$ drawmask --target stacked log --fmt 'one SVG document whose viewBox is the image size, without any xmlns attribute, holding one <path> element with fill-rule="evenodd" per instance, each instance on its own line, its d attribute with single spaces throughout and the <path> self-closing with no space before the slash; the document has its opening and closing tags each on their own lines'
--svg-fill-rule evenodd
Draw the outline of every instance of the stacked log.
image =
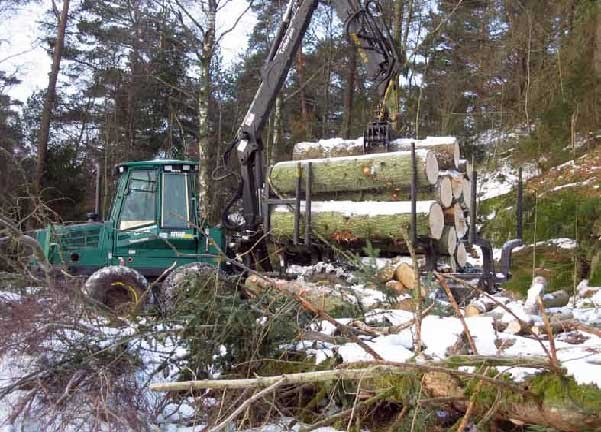
<svg viewBox="0 0 601 432">
<path fill-rule="evenodd" d="M 367 204 L 348 201 L 312 201 L 311 206 L 312 231 L 323 238 L 340 242 L 361 243 L 367 240 L 374 242 L 401 242 L 398 249 L 406 251 L 406 247 L 402 241 L 403 237 L 402 228 L 409 226 L 411 222 L 411 202 L 371 202 Z M 444 227 L 444 215 L 440 204 L 435 201 L 419 201 L 417 207 L 417 232 L 419 236 L 439 240 L 442 235 Z M 277 239 L 284 240 L 293 238 L 294 232 L 294 211 L 287 206 L 274 207 L 271 214 L 271 234 Z M 303 229 L 305 206 L 301 201 L 301 232 Z"/>
<path fill-rule="evenodd" d="M 455 137 L 428 137 L 422 140 L 404 139 L 397 139 L 392 141 L 389 145 L 389 151 L 393 152 L 400 151 L 410 151 L 413 142 L 416 149 L 424 149 L 435 153 L 440 169 L 457 169 L 462 163 L 460 156 L 460 147 Z M 348 140 L 336 139 L 324 140 L 314 143 L 308 143 L 304 142 L 295 145 L 293 151 L 293 160 L 297 161 L 300 160 L 330 158 L 344 156 L 358 156 L 364 154 L 363 141 L 363 137 L 356 140 Z M 463 165 L 466 169 L 468 165 Z"/>
<path fill-rule="evenodd" d="M 403 255 L 408 253 L 402 231 L 410 232 L 412 220 L 411 209 L 411 186 L 413 171 L 411 148 L 414 144 L 417 168 L 416 189 L 417 202 L 416 231 L 422 245 L 432 242 L 438 254 L 453 262 L 453 269 L 465 267 L 468 256 L 463 242 L 469 230 L 467 215 L 471 201 L 470 164 L 461 158 L 459 145 L 455 137 L 429 137 L 423 140 L 399 139 L 392 141 L 386 153 L 363 154 L 363 140 L 326 139 L 316 143 L 299 143 L 294 148 L 292 161 L 274 164 L 268 180 L 272 189 L 279 197 L 291 199 L 297 195 L 298 176 L 303 178 L 300 184 L 300 199 L 305 197 L 306 166 L 311 162 L 311 231 L 319 237 L 348 244 L 364 245 L 368 240 L 380 247 L 386 243 L 386 251 Z M 271 210 L 271 232 L 276 239 L 288 241 L 294 236 L 295 213 L 294 206 L 277 206 Z M 304 231 L 304 203 L 300 203 L 300 232 Z"/>
<path fill-rule="evenodd" d="M 411 152 L 403 151 L 378 154 L 373 154 L 322 159 L 312 159 L 313 180 L 311 188 L 312 194 L 326 198 L 337 192 L 379 191 L 396 189 L 409 191 L 412 179 L 412 157 Z M 296 180 L 298 173 L 298 162 L 279 162 L 273 166 L 270 175 L 270 181 L 273 188 L 282 195 L 293 195 L 296 190 Z M 438 182 L 439 171 L 436 155 L 432 152 L 419 150 L 416 154 L 418 168 L 417 173 L 417 185 L 419 189 L 430 188 Z"/>
</svg>

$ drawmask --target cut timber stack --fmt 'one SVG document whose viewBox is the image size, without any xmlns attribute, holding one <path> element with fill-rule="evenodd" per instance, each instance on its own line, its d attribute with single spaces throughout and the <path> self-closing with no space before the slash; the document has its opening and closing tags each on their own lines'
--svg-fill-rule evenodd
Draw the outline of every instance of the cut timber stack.
<svg viewBox="0 0 601 432">
<path fill-rule="evenodd" d="M 387 252 L 409 253 L 403 231 L 409 233 L 411 229 L 411 185 L 413 177 L 412 146 L 416 148 L 416 196 L 417 200 L 416 231 L 418 238 L 418 254 L 432 249 L 454 263 L 453 268 L 465 266 L 467 259 L 464 241 L 469 229 L 467 214 L 470 203 L 471 189 L 469 163 L 461 158 L 459 145 L 455 137 L 429 137 L 423 140 L 399 139 L 390 142 L 388 153 L 364 154 L 363 139 L 351 140 L 334 139 L 311 143 L 299 143 L 294 148 L 292 161 L 275 164 L 270 170 L 269 185 L 277 197 L 289 199 L 296 197 L 298 186 L 300 199 L 304 199 L 309 162 L 311 166 L 311 232 L 318 238 L 361 246 L 370 241 L 380 247 L 385 244 Z M 290 241 L 295 235 L 295 205 L 279 205 L 271 209 L 270 220 L 271 234 L 280 241 Z M 299 210 L 299 232 L 304 232 L 305 213 L 302 201 Z"/>
</svg>

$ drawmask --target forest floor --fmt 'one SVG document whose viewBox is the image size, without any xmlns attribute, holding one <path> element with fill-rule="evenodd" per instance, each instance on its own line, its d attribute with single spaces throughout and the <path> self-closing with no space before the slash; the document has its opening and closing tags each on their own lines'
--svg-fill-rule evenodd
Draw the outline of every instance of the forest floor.
<svg viewBox="0 0 601 432">
<path fill-rule="evenodd" d="M 469 373 L 478 373 L 480 366 L 467 363 L 462 365 L 458 358 L 470 354 L 510 361 L 508 365 L 495 365 L 493 376 L 517 383 L 532 379 L 546 370 L 548 366 L 528 366 L 528 360 L 548 360 L 549 355 L 555 356 L 567 379 L 579 385 L 596 385 L 583 396 L 578 394 L 570 397 L 582 398 L 584 408 L 592 396 L 596 402 L 601 395 L 601 289 L 581 285 L 579 293 L 563 307 L 547 309 L 549 321 L 571 323 L 563 329 L 555 328 L 553 348 L 545 331 L 535 335 L 525 328 L 510 328 L 518 317 L 533 328 L 543 328 L 543 318 L 523 300 L 515 299 L 511 292 L 501 291 L 492 297 L 497 304 L 479 316 L 465 317 L 464 321 L 475 346 L 475 351 L 469 346 L 463 325 L 440 290 L 432 290 L 426 302 L 432 305 L 424 316 L 421 325 L 422 354 L 415 353 L 416 329 L 414 312 L 401 304 L 412 295 L 390 295 L 370 282 L 362 282 L 338 267 L 322 264 L 311 267 L 296 267 L 292 269 L 298 276 L 293 282 L 303 291 L 302 295 L 339 316 L 335 322 L 357 329 L 361 341 L 387 362 L 436 364 L 447 367 L 454 361 L 459 370 Z M 67 329 L 46 342 L 48 351 L 54 356 L 65 353 L 77 344 L 93 345 L 97 349 L 114 350 L 118 347 L 123 350 L 119 355 L 134 358 L 126 374 L 117 374 L 115 385 L 120 381 L 138 392 L 135 402 L 148 416 L 139 430 L 150 430 L 190 432 L 204 430 L 206 420 L 199 412 L 203 405 L 208 409 L 215 405 L 215 399 L 204 394 L 194 395 L 177 394 L 173 397 L 148 390 L 150 384 L 176 381 L 186 374 L 188 351 L 179 334 L 181 326 L 156 323 L 150 317 L 118 321 L 120 325 L 101 319 L 79 321 L 78 325 L 86 329 Z M 307 356 L 304 365 L 349 365 L 370 362 L 375 359 L 363 346 L 347 338 L 328 320 L 317 319 L 299 332 L 282 351 L 301 353 Z M 48 411 L 40 406 L 49 401 L 42 398 L 32 403 L 24 412 L 25 416 L 14 416 L 15 410 L 23 409 L 23 401 L 31 391 L 31 385 L 13 391 L 2 399 L 0 406 L 1 431 L 74 430 L 94 417 L 85 407 L 90 402 L 83 394 L 69 402 L 78 404 L 79 415 L 73 416 L 74 411 L 46 418 L 56 407 Z M 39 354 L 9 351 L 4 355 L 0 370 L 0 387 L 5 387 L 40 367 Z M 0 294 L 0 309 L 15 311 L 32 300 L 30 296 L 5 292 Z M 303 423 L 292 419 L 272 416 L 262 431 L 299 430 Z M 343 304 L 358 305 L 363 312 L 346 316 L 339 307 Z M 429 419 L 421 430 L 441 430 L 442 419 Z M 374 271 L 387 265 L 387 259 L 370 260 Z M 96 419 L 100 430 L 112 430 L 99 415 Z M 111 388 L 105 388 L 108 405 L 116 403 L 109 394 Z M 219 378 L 220 372 L 216 366 L 211 378 Z M 342 410 L 333 401 L 330 410 Z M 479 301 L 489 301 L 489 296 L 483 296 Z M 333 425 L 345 429 L 339 421 Z M 474 425 L 480 417 L 474 415 Z"/>
</svg>

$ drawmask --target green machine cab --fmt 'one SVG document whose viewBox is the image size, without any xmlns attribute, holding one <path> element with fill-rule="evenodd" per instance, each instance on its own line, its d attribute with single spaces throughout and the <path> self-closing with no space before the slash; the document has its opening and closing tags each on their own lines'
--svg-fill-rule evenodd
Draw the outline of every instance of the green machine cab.
<svg viewBox="0 0 601 432">
<path fill-rule="evenodd" d="M 209 227 L 199 218 L 198 209 L 199 197 L 197 191 L 198 162 L 178 160 L 154 160 L 122 163 L 116 167 L 119 177 L 116 191 L 107 220 L 67 225 L 51 225 L 35 234 L 51 264 L 65 267 L 73 274 L 89 275 L 104 267 L 119 265 L 134 269 L 146 278 L 157 277 L 175 262 L 177 267 L 199 262 L 217 265 L 217 257 L 225 247 L 224 231 L 219 227 Z"/>
</svg>

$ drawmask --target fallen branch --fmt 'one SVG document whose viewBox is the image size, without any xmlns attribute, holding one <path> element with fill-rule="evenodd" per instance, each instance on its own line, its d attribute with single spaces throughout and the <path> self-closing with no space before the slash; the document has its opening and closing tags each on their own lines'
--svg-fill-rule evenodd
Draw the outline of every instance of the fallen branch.
<svg viewBox="0 0 601 432">
<path fill-rule="evenodd" d="M 212 428 L 208 429 L 208 432 L 218 432 L 226 427 L 239 415 L 251 405 L 256 401 L 269 393 L 273 392 L 277 388 L 284 383 L 284 378 L 280 378 L 280 379 L 272 384 L 266 388 L 255 394 L 244 402 L 237 408 L 224 420 Z"/>
<path fill-rule="evenodd" d="M 443 288 L 454 310 L 457 317 L 460 321 L 464 329 L 465 334 L 469 343 L 472 354 L 478 354 L 477 348 L 462 314 L 458 305 L 445 279 L 439 274 L 435 273 L 436 277 L 440 284 Z"/>
<path fill-rule="evenodd" d="M 190 391 L 205 389 L 236 389 L 252 387 L 268 387 L 283 379 L 282 384 L 294 384 L 340 380 L 354 380 L 378 377 L 387 374 L 391 375 L 404 373 L 409 370 L 428 372 L 439 372 L 455 376 L 479 379 L 524 395 L 532 395 L 528 390 L 519 385 L 486 376 L 448 368 L 442 366 L 429 364 L 402 363 L 382 361 L 374 361 L 370 362 L 361 362 L 338 369 L 322 371 L 315 371 L 275 376 L 269 376 L 247 379 L 202 380 L 168 383 L 158 383 L 150 385 L 150 389 L 157 392 Z"/>
<path fill-rule="evenodd" d="M 356 326 L 360 329 L 364 331 L 368 331 L 377 336 L 386 335 L 390 335 L 399 333 L 402 331 L 411 327 L 416 323 L 415 317 L 401 324 L 395 326 L 379 327 L 374 326 L 370 326 L 360 321 L 353 321 L 350 323 L 352 326 Z M 432 310 L 436 303 L 432 303 L 424 309 L 421 313 L 422 317 L 428 314 Z"/>
<path fill-rule="evenodd" d="M 445 277 L 443 278 L 448 278 L 461 284 L 467 288 L 478 292 L 488 298 L 515 318 L 519 323 L 525 327 L 531 325 L 516 315 L 511 309 L 488 293 L 479 287 L 475 285 L 470 285 L 465 281 L 461 279 L 451 275 L 443 275 L 439 273 L 435 272 L 435 275 Z M 551 359 L 551 355 L 549 351 L 539 336 L 533 333 L 534 338 L 539 344 L 549 359 Z"/>
<path fill-rule="evenodd" d="M 292 291 L 286 289 L 272 279 L 256 274 L 252 276 L 254 278 L 254 282 L 259 284 L 264 288 L 272 288 L 295 300 L 306 310 L 318 317 L 330 323 L 338 329 L 342 334 L 346 336 L 359 346 L 376 360 L 383 360 L 383 358 L 355 334 L 352 328 L 337 321 L 326 312 L 313 304 L 299 293 Z"/>
</svg>

